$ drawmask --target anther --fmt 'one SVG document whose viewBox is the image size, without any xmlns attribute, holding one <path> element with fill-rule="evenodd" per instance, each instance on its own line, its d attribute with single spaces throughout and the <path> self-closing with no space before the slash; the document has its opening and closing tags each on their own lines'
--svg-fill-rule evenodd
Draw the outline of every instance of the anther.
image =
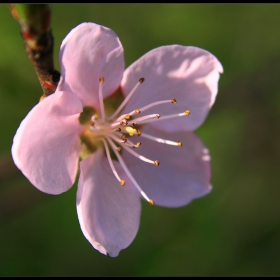
<svg viewBox="0 0 280 280">
<path fill-rule="evenodd" d="M 130 115 L 126 115 L 125 118 L 127 120 L 128 120 L 132 117 Z"/>
<path fill-rule="evenodd" d="M 121 132 L 121 128 L 118 128 L 114 131 L 118 132 Z"/>
<path fill-rule="evenodd" d="M 150 205 L 154 205 L 154 200 L 150 199 L 149 201 Z"/>
<path fill-rule="evenodd" d="M 178 144 L 178 146 L 182 146 L 182 142 L 179 141 Z"/>
<path fill-rule="evenodd" d="M 100 83 L 104 83 L 104 77 L 100 77 L 99 81 Z"/>
<path fill-rule="evenodd" d="M 93 115 L 94 119 L 98 119 L 99 117 L 100 116 L 96 113 Z"/>
<path fill-rule="evenodd" d="M 123 135 L 122 134 L 121 139 L 125 140 L 123 139 L 126 139 L 126 137 L 127 136 Z"/>
<path fill-rule="evenodd" d="M 94 126 L 95 123 L 91 120 L 89 124 L 91 125 L 89 126 Z"/>
<path fill-rule="evenodd" d="M 136 123 L 132 123 L 131 127 L 132 126 L 134 129 L 136 127 Z"/>
<path fill-rule="evenodd" d="M 144 78 L 140 78 L 139 81 L 141 83 L 143 83 L 145 79 Z"/>
<path fill-rule="evenodd" d="M 157 160 L 155 160 L 154 163 L 155 166 L 159 166 L 159 161 Z"/>
<path fill-rule="evenodd" d="M 141 112 L 139 109 L 135 109 L 134 111 L 137 115 L 138 114 Z"/>
<path fill-rule="evenodd" d="M 140 136 L 141 135 L 141 131 L 139 130 L 137 130 L 137 136 Z"/>
<path fill-rule="evenodd" d="M 175 104 L 176 102 L 177 104 L 177 101 L 174 97 L 171 101 L 171 103 Z"/>
<path fill-rule="evenodd" d="M 120 185 L 123 186 L 125 185 L 125 181 L 124 180 L 120 180 Z"/>
<path fill-rule="evenodd" d="M 121 151 L 121 147 L 117 147 L 116 151 L 117 150 L 119 153 Z"/>
<path fill-rule="evenodd" d="M 127 125 L 129 123 L 124 119 L 120 121 L 120 125 Z"/>
<path fill-rule="evenodd" d="M 185 116 L 187 116 L 191 113 L 189 112 L 191 111 L 187 110 L 184 112 Z"/>
<path fill-rule="evenodd" d="M 137 147 L 139 147 L 141 144 L 141 142 L 138 142 L 134 145 Z"/>
<path fill-rule="evenodd" d="M 162 117 L 160 115 L 156 115 L 156 118 L 160 119 L 158 118 Z"/>
</svg>

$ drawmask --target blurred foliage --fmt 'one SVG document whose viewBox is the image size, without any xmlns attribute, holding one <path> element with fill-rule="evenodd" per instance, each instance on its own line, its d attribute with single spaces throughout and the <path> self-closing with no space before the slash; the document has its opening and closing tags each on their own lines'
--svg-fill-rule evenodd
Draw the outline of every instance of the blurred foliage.
<svg viewBox="0 0 280 280">
<path fill-rule="evenodd" d="M 106 257 L 94 249 L 82 234 L 77 217 L 75 204 L 76 186 L 64 194 L 57 196 L 43 194 L 30 184 L 13 164 L 10 154 L 12 140 L 21 120 L 38 101 L 42 92 L 32 65 L 25 52 L 18 24 L 11 15 L 7 5 L 0 4 L 2 43 L 0 47 L 0 125 L 1 129 L 0 158 L 0 276 L 67 276 L 169 276 L 232 276 L 236 275 L 259 276 L 280 276 L 280 190 L 279 185 L 280 150 L 279 146 L 280 96 L 279 74 L 280 70 L 280 4 L 249 5 L 215 4 L 94 4 L 52 5 L 52 30 L 55 40 L 55 66 L 59 69 L 58 57 L 60 44 L 69 31 L 81 22 L 91 21 L 111 28 L 117 33 L 124 47 L 127 66 L 151 49 L 162 45 L 175 44 L 198 46 L 212 52 L 224 65 L 224 73 L 221 77 L 217 100 L 206 121 L 197 131 L 212 154 L 212 178 L 213 190 L 211 194 L 184 207 L 175 209 L 152 207 L 143 201 L 143 208 L 140 229 L 133 243 L 116 258 Z"/>
</svg>

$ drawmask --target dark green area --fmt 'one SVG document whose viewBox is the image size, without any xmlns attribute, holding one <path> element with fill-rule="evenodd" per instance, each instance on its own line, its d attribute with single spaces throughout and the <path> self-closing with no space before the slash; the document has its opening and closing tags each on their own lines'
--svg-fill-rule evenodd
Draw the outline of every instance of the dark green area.
<svg viewBox="0 0 280 280">
<path fill-rule="evenodd" d="M 42 91 L 34 70 L 25 52 L 18 23 L 12 18 L 7 5 L 0 4 L 2 43 L 0 47 L 0 126 L 1 130 L 0 157 L 0 276 L 78 276 L 150 276 L 199 276 L 280 276 L 280 178 L 279 173 L 280 163 L 279 130 L 280 112 L 280 4 L 249 5 L 215 4 L 204 5 L 168 4 L 124 4 L 52 5 L 52 30 L 55 40 L 55 66 L 59 69 L 58 57 L 60 43 L 70 30 L 80 23 L 90 21 L 110 27 L 117 33 L 124 47 L 127 66 L 152 49 L 163 45 L 176 44 L 198 46 L 211 52 L 221 61 L 225 72 L 220 78 L 218 98 L 207 119 L 197 132 L 210 151 L 212 158 L 212 193 L 181 208 L 173 209 L 151 206 L 144 201 L 140 229 L 133 243 L 116 258 L 105 257 L 93 248 L 81 232 L 76 213 L 76 186 L 66 193 L 58 196 L 52 196 L 39 192 L 14 166 L 10 158 L 10 151 L 13 137 L 21 121 L 40 98 Z"/>
</svg>

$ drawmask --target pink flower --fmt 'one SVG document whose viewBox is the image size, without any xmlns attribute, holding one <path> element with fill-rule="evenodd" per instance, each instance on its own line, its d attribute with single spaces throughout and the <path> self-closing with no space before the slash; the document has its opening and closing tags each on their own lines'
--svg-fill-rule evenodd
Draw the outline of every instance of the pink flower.
<svg viewBox="0 0 280 280">
<path fill-rule="evenodd" d="M 59 194 L 68 190 L 74 183 L 78 170 L 80 170 L 77 195 L 77 212 L 82 231 L 94 248 L 105 254 L 115 257 L 133 241 L 138 230 L 141 208 L 140 196 L 144 198 L 152 204 L 169 207 L 180 207 L 199 197 L 206 195 L 211 190 L 210 179 L 210 157 L 208 151 L 200 140 L 192 131 L 202 124 L 215 100 L 218 88 L 219 73 L 223 71 L 221 64 L 211 53 L 199 48 L 176 45 L 164 46 L 154 49 L 143 56 L 124 71 L 124 63 L 123 48 L 116 34 L 108 28 L 92 23 L 82 23 L 71 31 L 62 42 L 60 53 L 61 79 L 56 92 L 35 106 L 20 124 L 13 141 L 12 154 L 15 163 L 32 184 L 42 191 L 51 194 Z M 115 112 L 109 112 L 109 107 L 103 103 L 104 99 L 113 94 L 119 87 L 125 99 Z"/>
</svg>

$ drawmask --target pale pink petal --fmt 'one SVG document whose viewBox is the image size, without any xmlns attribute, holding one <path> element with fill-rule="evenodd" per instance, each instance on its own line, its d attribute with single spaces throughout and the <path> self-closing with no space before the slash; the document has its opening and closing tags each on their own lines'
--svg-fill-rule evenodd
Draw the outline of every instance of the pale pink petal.
<svg viewBox="0 0 280 280">
<path fill-rule="evenodd" d="M 181 113 L 188 109 L 192 113 L 187 117 L 182 117 L 174 120 L 162 120 L 152 124 L 159 129 L 167 131 L 174 131 L 193 130 L 202 124 L 215 100 L 218 89 L 218 82 L 220 74 L 223 70 L 222 66 L 215 56 L 205 50 L 195 47 L 188 47 L 177 45 L 170 45 L 157 48 L 147 53 L 134 63 L 124 72 L 124 76 L 121 85 L 124 94 L 126 97 L 141 77 L 146 79 L 138 88 L 126 106 L 124 114 L 138 108 L 140 108 L 155 101 L 177 99 L 177 103 L 160 105 L 144 112 L 143 115 L 153 113 L 159 114 L 162 116 L 172 114 Z"/>
<path fill-rule="evenodd" d="M 82 110 L 82 105 L 76 96 L 70 93 L 62 92 L 57 92 L 46 98 L 32 109 L 21 123 L 13 139 L 12 154 L 14 161 L 17 166 L 36 188 L 44 192 L 52 194 L 59 194 L 66 191 L 73 185 L 77 171 L 79 153 L 81 148 L 79 135 L 82 131 L 82 127 L 78 120 L 79 114 Z"/>
<path fill-rule="evenodd" d="M 119 86 L 124 69 L 124 65 L 123 48 L 116 34 L 111 29 L 92 23 L 82 23 L 70 31 L 63 41 L 60 50 L 61 80 L 58 89 L 74 93 L 82 102 L 83 106 L 92 106 L 96 109 L 99 109 L 99 100 L 98 96 L 99 88 L 99 81 L 100 77 L 105 77 L 105 82 L 103 85 L 103 96 L 106 97 L 113 93 Z"/>
<path fill-rule="evenodd" d="M 108 254 L 112 257 L 116 257 L 122 249 L 126 248 L 134 239 L 138 231 L 141 207 L 139 193 L 129 181 L 121 169 L 117 161 L 114 164 L 121 178 L 126 181 L 125 186 L 121 186 L 113 174 L 109 166 L 108 161 L 104 155 L 102 150 L 98 150 L 97 152 L 84 160 L 80 164 L 81 168 L 81 172 L 78 185 L 77 200 L 77 210 L 81 228 L 85 236 L 95 249 L 99 250 L 103 254 Z"/>
<path fill-rule="evenodd" d="M 145 191 L 149 198 L 154 200 L 155 204 L 168 207 L 179 207 L 187 204 L 194 199 L 198 198 L 207 194 L 211 191 L 210 179 L 211 175 L 210 158 L 208 151 L 204 145 L 196 135 L 192 132 L 177 132 L 170 134 L 145 126 L 142 131 L 146 133 L 166 140 L 181 141 L 183 146 L 172 146 L 152 141 L 141 136 L 136 139 L 141 142 L 141 146 L 133 150 L 152 160 L 158 160 L 160 164 L 157 166 L 144 162 L 130 154 L 124 150 L 122 154 L 125 162 L 136 180 L 143 190 Z"/>
</svg>

